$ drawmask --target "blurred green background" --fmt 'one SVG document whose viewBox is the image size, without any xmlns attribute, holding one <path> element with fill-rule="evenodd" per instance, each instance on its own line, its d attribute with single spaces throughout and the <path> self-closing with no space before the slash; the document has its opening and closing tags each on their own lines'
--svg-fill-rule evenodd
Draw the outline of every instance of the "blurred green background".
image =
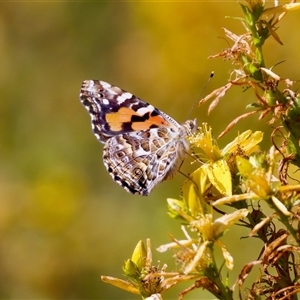
<svg viewBox="0 0 300 300">
<path fill-rule="evenodd" d="M 107 81 L 131 92 L 166 112 L 180 122 L 185 120 L 193 102 L 197 99 L 211 71 L 215 70 L 215 76 L 202 96 L 227 83 L 232 64 L 219 59 L 207 60 L 208 56 L 219 52 L 228 46 L 221 28 L 225 27 L 238 34 L 244 32 L 241 22 L 224 16 L 242 16 L 239 5 L 234 2 L 107 2 L 8 2 L 0 4 L 0 70 L 1 112 L 0 227 L 0 299 L 140 299 L 99 281 L 101 275 L 109 275 L 122 278 L 122 264 L 131 254 L 139 239 L 152 238 L 154 261 L 168 262 L 170 272 L 175 268 L 171 252 L 163 255 L 156 253 L 155 248 L 169 241 L 169 233 L 182 238 L 178 222 L 166 217 L 166 197 L 178 197 L 183 177 L 179 175 L 172 181 L 159 185 L 148 198 L 130 195 L 111 180 L 102 163 L 102 145 L 96 141 L 91 131 L 90 118 L 78 99 L 81 82 L 86 79 L 99 79 Z M 288 14 L 278 31 L 285 46 L 281 46 L 273 39 L 269 39 L 266 48 L 266 64 L 270 66 L 284 60 L 275 70 L 280 76 L 299 80 L 300 42 L 299 29 L 299 12 Z M 244 93 L 237 87 L 228 93 L 211 115 L 207 116 L 207 105 L 195 109 L 191 117 L 197 117 L 199 122 L 208 121 L 217 136 L 233 118 L 244 112 L 244 107 L 256 99 L 251 91 Z M 269 130 L 265 120 L 257 121 L 257 115 L 241 122 L 224 138 L 218 141 L 220 148 L 251 124 L 253 130 Z M 246 240 L 237 240 L 237 244 L 227 244 L 229 250 L 235 257 L 237 265 L 255 258 Z M 197 289 L 185 299 L 213 299 L 211 295 Z M 179 291 L 190 284 L 184 284 L 166 294 L 164 299 L 174 299 Z"/>
</svg>

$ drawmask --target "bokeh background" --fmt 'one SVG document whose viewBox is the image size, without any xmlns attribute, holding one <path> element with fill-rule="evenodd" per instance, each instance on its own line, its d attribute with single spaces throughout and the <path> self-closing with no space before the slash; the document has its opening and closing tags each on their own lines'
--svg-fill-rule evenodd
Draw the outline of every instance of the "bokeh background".
<svg viewBox="0 0 300 300">
<path fill-rule="evenodd" d="M 224 16 L 242 16 L 240 6 L 234 2 L 124 2 L 35 2 L 8 2 L 0 4 L 0 57 L 1 127 L 0 144 L 0 299 L 140 299 L 99 281 L 101 275 L 109 275 L 122 278 L 122 264 L 131 254 L 138 240 L 152 239 L 154 261 L 168 262 L 170 272 L 175 266 L 170 254 L 157 254 L 154 248 L 169 241 L 170 232 L 180 239 L 179 223 L 166 215 L 166 197 L 178 197 L 183 178 L 180 174 L 172 181 L 159 185 L 148 198 L 130 195 L 111 180 L 102 163 L 102 145 L 96 141 L 91 131 L 90 118 L 78 99 L 81 82 L 86 79 L 99 79 L 107 81 L 131 92 L 166 112 L 180 122 L 186 120 L 189 110 L 199 95 L 211 71 L 215 70 L 215 76 L 202 96 L 226 83 L 233 65 L 220 59 L 208 60 L 208 56 L 217 53 L 228 46 L 228 41 L 224 38 L 222 26 L 238 34 L 245 32 L 240 22 Z M 272 37 L 266 44 L 266 62 L 269 66 L 285 60 L 275 71 L 283 77 L 299 80 L 300 38 L 298 31 L 300 16 L 298 10 L 285 17 L 278 31 L 284 45 L 279 45 Z M 246 105 L 255 100 L 251 91 L 244 92 L 238 87 L 228 93 L 211 115 L 207 116 L 207 105 L 196 107 L 191 116 L 207 122 L 213 127 L 215 135 L 219 134 L 231 120 L 243 112 Z M 254 259 L 253 250 L 245 240 L 237 240 L 229 233 L 228 249 L 236 257 L 236 264 Z M 269 130 L 265 120 L 260 121 L 254 116 L 241 122 L 224 138 L 218 141 L 220 148 L 251 124 L 252 130 Z M 199 290 L 188 295 L 185 299 L 213 299 L 211 295 Z M 164 299 L 174 299 L 179 291 L 190 284 L 184 284 L 166 294 Z"/>
</svg>

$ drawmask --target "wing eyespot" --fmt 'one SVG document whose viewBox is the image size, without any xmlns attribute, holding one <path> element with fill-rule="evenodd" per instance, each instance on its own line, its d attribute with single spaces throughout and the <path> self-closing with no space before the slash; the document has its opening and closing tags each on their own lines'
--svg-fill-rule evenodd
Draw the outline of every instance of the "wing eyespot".
<svg viewBox="0 0 300 300">
<path fill-rule="evenodd" d="M 118 151 L 114 154 L 115 158 L 120 159 L 124 158 L 126 155 L 127 154 L 123 151 Z"/>
</svg>

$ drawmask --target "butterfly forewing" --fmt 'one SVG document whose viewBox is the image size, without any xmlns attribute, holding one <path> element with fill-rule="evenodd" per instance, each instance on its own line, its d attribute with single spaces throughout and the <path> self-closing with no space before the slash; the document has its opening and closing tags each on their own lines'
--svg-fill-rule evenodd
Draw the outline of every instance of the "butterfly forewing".
<svg viewBox="0 0 300 300">
<path fill-rule="evenodd" d="M 173 126 L 179 126 L 179 124 L 173 120 L 169 120 L 166 116 L 153 106 L 142 100 L 130 93 L 103 81 L 95 80 L 87 80 L 82 83 L 80 98 L 82 103 L 88 111 L 91 117 L 92 127 L 94 133 L 100 142 L 104 142 L 111 137 L 117 135 L 128 132 L 143 130 L 146 130 L 150 128 L 156 128 L 160 126 L 171 126 L 173 121 Z"/>
</svg>

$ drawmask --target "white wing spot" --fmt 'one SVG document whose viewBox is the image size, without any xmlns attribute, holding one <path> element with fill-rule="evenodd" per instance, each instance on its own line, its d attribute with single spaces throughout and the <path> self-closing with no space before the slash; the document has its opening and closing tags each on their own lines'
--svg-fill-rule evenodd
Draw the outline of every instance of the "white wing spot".
<svg viewBox="0 0 300 300">
<path fill-rule="evenodd" d="M 112 87 L 109 83 L 102 81 L 100 81 L 101 84 L 103 88 L 108 89 L 110 89 Z"/>
<path fill-rule="evenodd" d="M 95 85 L 93 81 L 94 80 L 87 80 L 86 82 L 88 83 L 86 89 L 87 91 L 93 94 L 98 94 L 98 89 Z"/>
<path fill-rule="evenodd" d="M 117 100 L 121 103 L 128 99 L 132 98 L 133 95 L 131 93 L 127 92 L 123 93 L 117 97 Z"/>
<path fill-rule="evenodd" d="M 109 105 L 110 103 L 107 99 L 103 99 L 102 102 L 104 105 Z"/>
<path fill-rule="evenodd" d="M 152 112 L 155 108 L 151 105 L 146 106 L 148 107 L 143 107 L 138 109 L 137 112 L 137 113 L 142 115 L 148 112 Z"/>
</svg>

